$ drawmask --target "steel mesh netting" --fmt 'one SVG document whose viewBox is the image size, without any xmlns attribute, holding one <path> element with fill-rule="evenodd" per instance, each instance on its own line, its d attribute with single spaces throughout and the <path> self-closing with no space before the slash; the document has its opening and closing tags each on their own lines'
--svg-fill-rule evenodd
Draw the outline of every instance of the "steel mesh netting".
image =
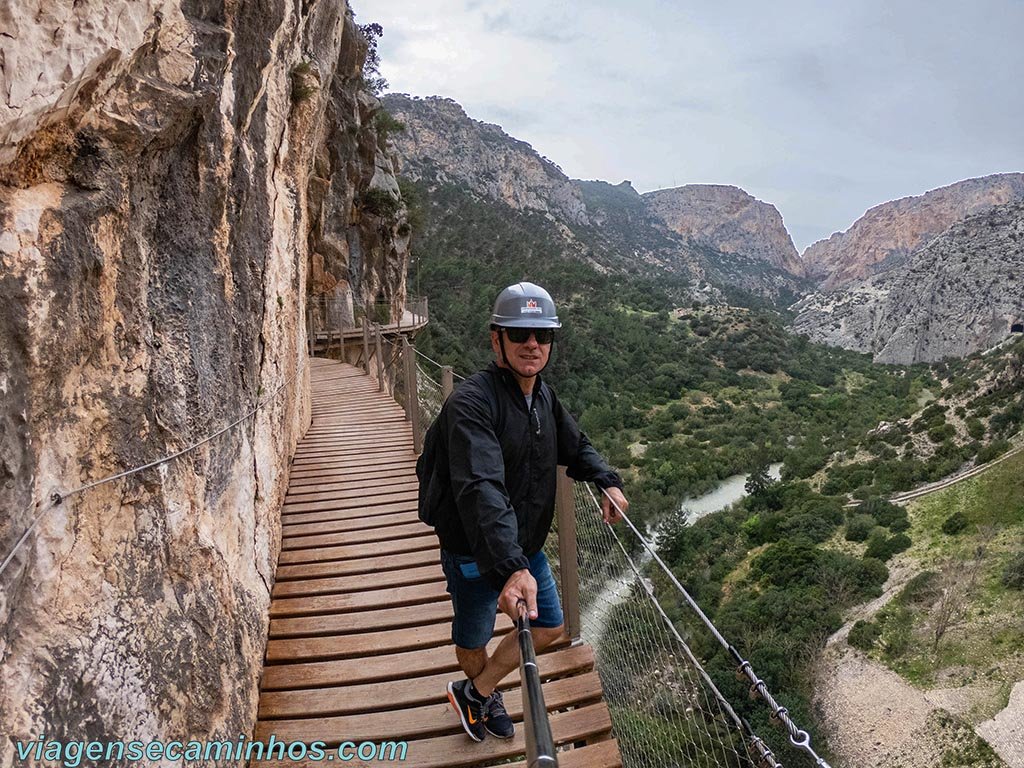
<svg viewBox="0 0 1024 768">
<path fill-rule="evenodd" d="M 701 768 L 724 767 L 747 768 L 758 764 L 749 751 L 740 726 L 726 711 L 688 653 L 670 631 L 641 580 L 645 561 L 628 555 L 610 528 L 602 521 L 599 503 L 588 485 L 576 484 L 574 490 L 577 532 L 582 638 L 592 646 L 625 768 Z M 557 564 L 557 539 L 549 537 L 547 551 L 552 564 Z"/>
<path fill-rule="evenodd" d="M 419 410 L 420 422 L 424 433 L 438 416 L 445 401 L 442 385 L 431 376 L 419 362 L 417 362 L 417 383 L 419 399 Z"/>
<path fill-rule="evenodd" d="M 406 405 L 406 381 L 402 346 L 399 339 L 385 341 L 382 345 L 382 354 L 384 365 L 384 374 L 387 389 L 391 392 L 393 397 L 404 409 Z"/>
</svg>

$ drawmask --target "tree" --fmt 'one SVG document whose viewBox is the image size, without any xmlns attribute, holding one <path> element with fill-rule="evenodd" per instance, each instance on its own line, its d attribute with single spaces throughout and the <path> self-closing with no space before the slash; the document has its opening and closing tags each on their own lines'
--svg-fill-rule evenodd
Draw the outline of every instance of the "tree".
<svg viewBox="0 0 1024 768">
<path fill-rule="evenodd" d="M 749 474 L 744 487 L 747 495 L 758 496 L 764 493 L 774 482 L 769 473 L 769 468 L 767 463 L 762 463 Z"/>
<path fill-rule="evenodd" d="M 932 622 L 933 654 L 937 654 L 940 642 L 950 630 L 964 623 L 968 616 L 970 596 L 978 579 L 984 548 L 979 548 L 976 558 L 965 564 L 951 563 L 944 569 L 940 596 L 932 611 Z"/>
<path fill-rule="evenodd" d="M 378 95 L 388 87 L 387 80 L 380 74 L 380 59 L 378 51 L 378 42 L 383 33 L 383 29 L 379 23 L 372 23 L 357 26 L 367 45 L 367 52 L 364 61 L 362 77 L 365 86 L 373 95 Z"/>
</svg>

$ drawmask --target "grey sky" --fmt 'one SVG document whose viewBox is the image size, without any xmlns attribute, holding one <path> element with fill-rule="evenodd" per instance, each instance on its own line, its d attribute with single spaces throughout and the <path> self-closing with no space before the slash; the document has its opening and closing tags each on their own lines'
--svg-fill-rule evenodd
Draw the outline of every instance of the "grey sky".
<svg viewBox="0 0 1024 768">
<path fill-rule="evenodd" d="M 359 23 L 377 21 L 385 28 L 381 44 L 382 70 L 394 91 L 454 98 L 473 118 L 496 123 L 560 165 L 570 177 L 630 180 L 640 192 L 690 183 L 732 183 L 779 208 L 798 248 L 848 226 L 872 205 L 976 176 L 1024 169 L 1024 3 L 1020 0 L 822 2 L 656 2 L 652 0 L 555 3 L 532 0 L 355 0 Z"/>
</svg>

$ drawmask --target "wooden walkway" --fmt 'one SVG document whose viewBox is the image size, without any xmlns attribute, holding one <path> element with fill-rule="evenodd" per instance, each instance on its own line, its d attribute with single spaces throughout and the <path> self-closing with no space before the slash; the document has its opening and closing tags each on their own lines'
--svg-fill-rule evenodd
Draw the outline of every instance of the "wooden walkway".
<svg viewBox="0 0 1024 768">
<path fill-rule="evenodd" d="M 436 536 L 417 519 L 415 466 L 411 430 L 400 407 L 356 367 L 317 358 L 311 360 L 313 421 L 297 449 L 282 517 L 282 547 L 271 604 L 271 621 L 255 736 L 257 741 L 325 742 L 328 760 L 343 742 L 409 742 L 404 762 L 345 760 L 344 766 L 398 765 L 416 768 L 499 765 L 526 768 L 518 670 L 502 683 L 507 708 L 517 723 L 517 734 L 510 742 L 490 737 L 477 745 L 465 735 L 446 698 L 445 683 L 460 676 L 450 636 L 451 606 L 440 565 Z M 591 647 L 571 644 L 566 638 L 538 659 L 556 744 L 575 746 L 560 755 L 560 768 L 616 768 L 621 765 Z M 254 762 L 258 765 L 321 766 L 325 763 L 289 759 Z M 493 644 L 512 628 L 511 621 L 499 614 Z"/>
</svg>

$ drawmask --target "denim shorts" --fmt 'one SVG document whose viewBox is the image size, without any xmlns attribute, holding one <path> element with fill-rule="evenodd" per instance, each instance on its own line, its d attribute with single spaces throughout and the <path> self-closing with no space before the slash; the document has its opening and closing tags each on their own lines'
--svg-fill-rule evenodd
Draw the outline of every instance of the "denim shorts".
<svg viewBox="0 0 1024 768">
<path fill-rule="evenodd" d="M 500 592 L 492 587 L 489 581 L 482 577 L 472 557 L 441 550 L 441 564 L 447 580 L 447 590 L 451 596 L 454 612 L 452 627 L 452 641 L 458 647 L 471 650 L 482 648 L 489 642 L 493 635 Z M 564 620 L 555 581 L 546 557 L 542 550 L 529 559 L 529 570 L 536 580 L 538 587 L 538 617 L 530 622 L 532 627 L 553 628 L 561 626 Z"/>
</svg>

